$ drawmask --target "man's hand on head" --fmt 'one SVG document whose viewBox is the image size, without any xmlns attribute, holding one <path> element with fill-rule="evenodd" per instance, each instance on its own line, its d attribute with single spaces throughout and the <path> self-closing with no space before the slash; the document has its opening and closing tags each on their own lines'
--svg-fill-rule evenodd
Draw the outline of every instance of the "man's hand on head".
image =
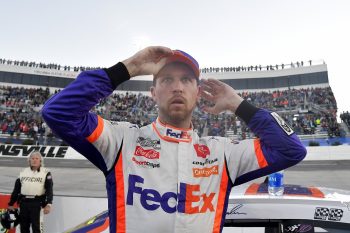
<svg viewBox="0 0 350 233">
<path fill-rule="evenodd" d="M 138 52 L 131 57 L 127 59 L 122 62 L 126 67 L 131 77 L 142 75 L 156 75 L 159 71 L 165 64 L 166 60 L 166 57 L 170 56 L 174 53 L 170 48 L 159 46 L 150 46 Z"/>
<path fill-rule="evenodd" d="M 215 79 L 202 79 L 201 82 L 200 94 L 202 99 L 209 101 L 214 105 L 212 107 L 206 106 L 202 108 L 202 110 L 215 115 L 227 110 L 231 111 L 235 113 L 238 107 L 244 99 L 239 96 L 233 88 L 226 84 L 222 82 Z"/>
</svg>

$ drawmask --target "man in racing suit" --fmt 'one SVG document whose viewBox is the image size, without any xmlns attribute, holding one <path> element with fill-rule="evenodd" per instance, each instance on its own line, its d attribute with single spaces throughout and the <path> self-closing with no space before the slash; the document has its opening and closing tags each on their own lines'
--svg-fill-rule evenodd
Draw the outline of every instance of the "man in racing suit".
<svg viewBox="0 0 350 233">
<path fill-rule="evenodd" d="M 108 69 L 83 72 L 70 85 L 47 101 L 42 111 L 44 119 L 54 132 L 98 167 L 105 174 L 108 198 L 110 232 L 222 232 L 230 190 L 234 186 L 285 168 L 296 164 L 304 158 L 306 151 L 291 128 L 276 114 L 253 106 L 243 99 L 228 85 L 213 79 L 203 80 L 199 87 L 199 66 L 195 59 L 185 52 L 164 47 L 149 47 Z M 131 78 L 140 75 L 154 75 L 154 81 L 150 92 L 158 107 L 158 119 L 151 124 L 141 128 L 136 125 L 124 122 L 110 122 L 89 111 L 102 99 L 110 95 L 118 85 Z M 241 117 L 259 138 L 237 142 L 227 138 L 215 137 L 199 138 L 192 128 L 191 117 L 199 96 L 212 103 L 210 107 L 204 107 L 203 110 L 215 114 L 229 110 Z"/>
</svg>

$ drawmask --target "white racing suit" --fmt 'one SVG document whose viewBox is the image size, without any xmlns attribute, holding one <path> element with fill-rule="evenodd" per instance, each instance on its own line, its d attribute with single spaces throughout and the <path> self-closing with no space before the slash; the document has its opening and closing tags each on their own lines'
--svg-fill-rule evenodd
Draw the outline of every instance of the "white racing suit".
<svg viewBox="0 0 350 233">
<path fill-rule="evenodd" d="M 151 124 L 141 128 L 133 124 L 122 122 L 110 122 L 88 111 L 102 99 L 110 95 L 119 84 L 130 77 L 122 62 L 108 69 L 84 72 L 70 85 L 47 101 L 42 112 L 44 119 L 53 131 L 93 163 L 105 174 L 108 197 L 110 232 L 156 232 L 201 233 L 222 231 L 229 194 L 233 186 L 240 184 L 296 164 L 304 158 L 306 151 L 292 130 L 277 114 L 256 108 L 245 101 L 239 107 L 236 112 L 259 138 L 253 140 L 233 141 L 227 138 L 217 137 L 207 137 L 201 138 L 191 129 L 180 129 L 164 124 L 158 119 Z"/>
</svg>

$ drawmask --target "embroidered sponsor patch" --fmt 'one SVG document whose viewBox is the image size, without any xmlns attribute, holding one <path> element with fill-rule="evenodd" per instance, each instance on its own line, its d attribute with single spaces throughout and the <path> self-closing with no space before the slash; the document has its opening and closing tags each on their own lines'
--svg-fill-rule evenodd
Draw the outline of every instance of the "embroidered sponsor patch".
<svg viewBox="0 0 350 233">
<path fill-rule="evenodd" d="M 294 134 L 294 132 L 290 126 L 284 121 L 282 117 L 280 117 L 277 113 L 273 112 L 271 112 L 272 117 L 273 116 L 276 121 L 284 131 L 287 135 L 291 135 L 293 132 Z"/>
<path fill-rule="evenodd" d="M 204 145 L 196 144 L 195 143 L 194 148 L 196 152 L 197 156 L 205 159 L 206 158 L 210 155 L 210 151 L 208 147 L 209 146 Z"/>
<path fill-rule="evenodd" d="M 134 154 L 136 156 L 140 156 L 144 157 L 148 159 L 159 159 L 160 155 L 160 153 L 152 149 L 145 149 L 140 146 L 136 146 Z"/>
<path fill-rule="evenodd" d="M 155 163 L 147 161 L 141 161 L 134 158 L 136 157 L 133 157 L 132 160 L 137 166 L 145 168 L 160 168 L 160 163 Z"/>
<path fill-rule="evenodd" d="M 197 178 L 200 177 L 208 177 L 212 175 L 218 175 L 218 165 L 216 165 L 211 167 L 205 168 L 195 168 L 191 169 L 193 170 L 193 176 Z"/>
<path fill-rule="evenodd" d="M 214 163 L 218 162 L 218 158 L 216 158 L 211 160 L 209 159 L 205 159 L 205 161 L 193 161 L 192 164 L 195 165 L 205 166 L 209 164 L 210 165 Z"/>
<path fill-rule="evenodd" d="M 160 144 L 160 140 L 153 140 L 149 138 L 139 137 L 138 136 L 136 143 L 140 144 L 140 146 L 145 147 L 151 147 L 155 149 L 156 150 L 160 150 L 161 148 Z"/>
</svg>

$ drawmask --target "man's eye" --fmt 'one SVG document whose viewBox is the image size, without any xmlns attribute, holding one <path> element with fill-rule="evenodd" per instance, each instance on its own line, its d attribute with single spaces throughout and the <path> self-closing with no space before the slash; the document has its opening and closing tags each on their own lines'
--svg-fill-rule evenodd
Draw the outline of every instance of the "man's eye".
<svg viewBox="0 0 350 233">
<path fill-rule="evenodd" d="M 169 77 L 165 77 L 163 80 L 163 82 L 170 82 L 172 79 Z"/>
<path fill-rule="evenodd" d="M 191 78 L 189 77 L 184 77 L 183 76 L 182 81 L 186 83 L 191 82 Z"/>
</svg>

